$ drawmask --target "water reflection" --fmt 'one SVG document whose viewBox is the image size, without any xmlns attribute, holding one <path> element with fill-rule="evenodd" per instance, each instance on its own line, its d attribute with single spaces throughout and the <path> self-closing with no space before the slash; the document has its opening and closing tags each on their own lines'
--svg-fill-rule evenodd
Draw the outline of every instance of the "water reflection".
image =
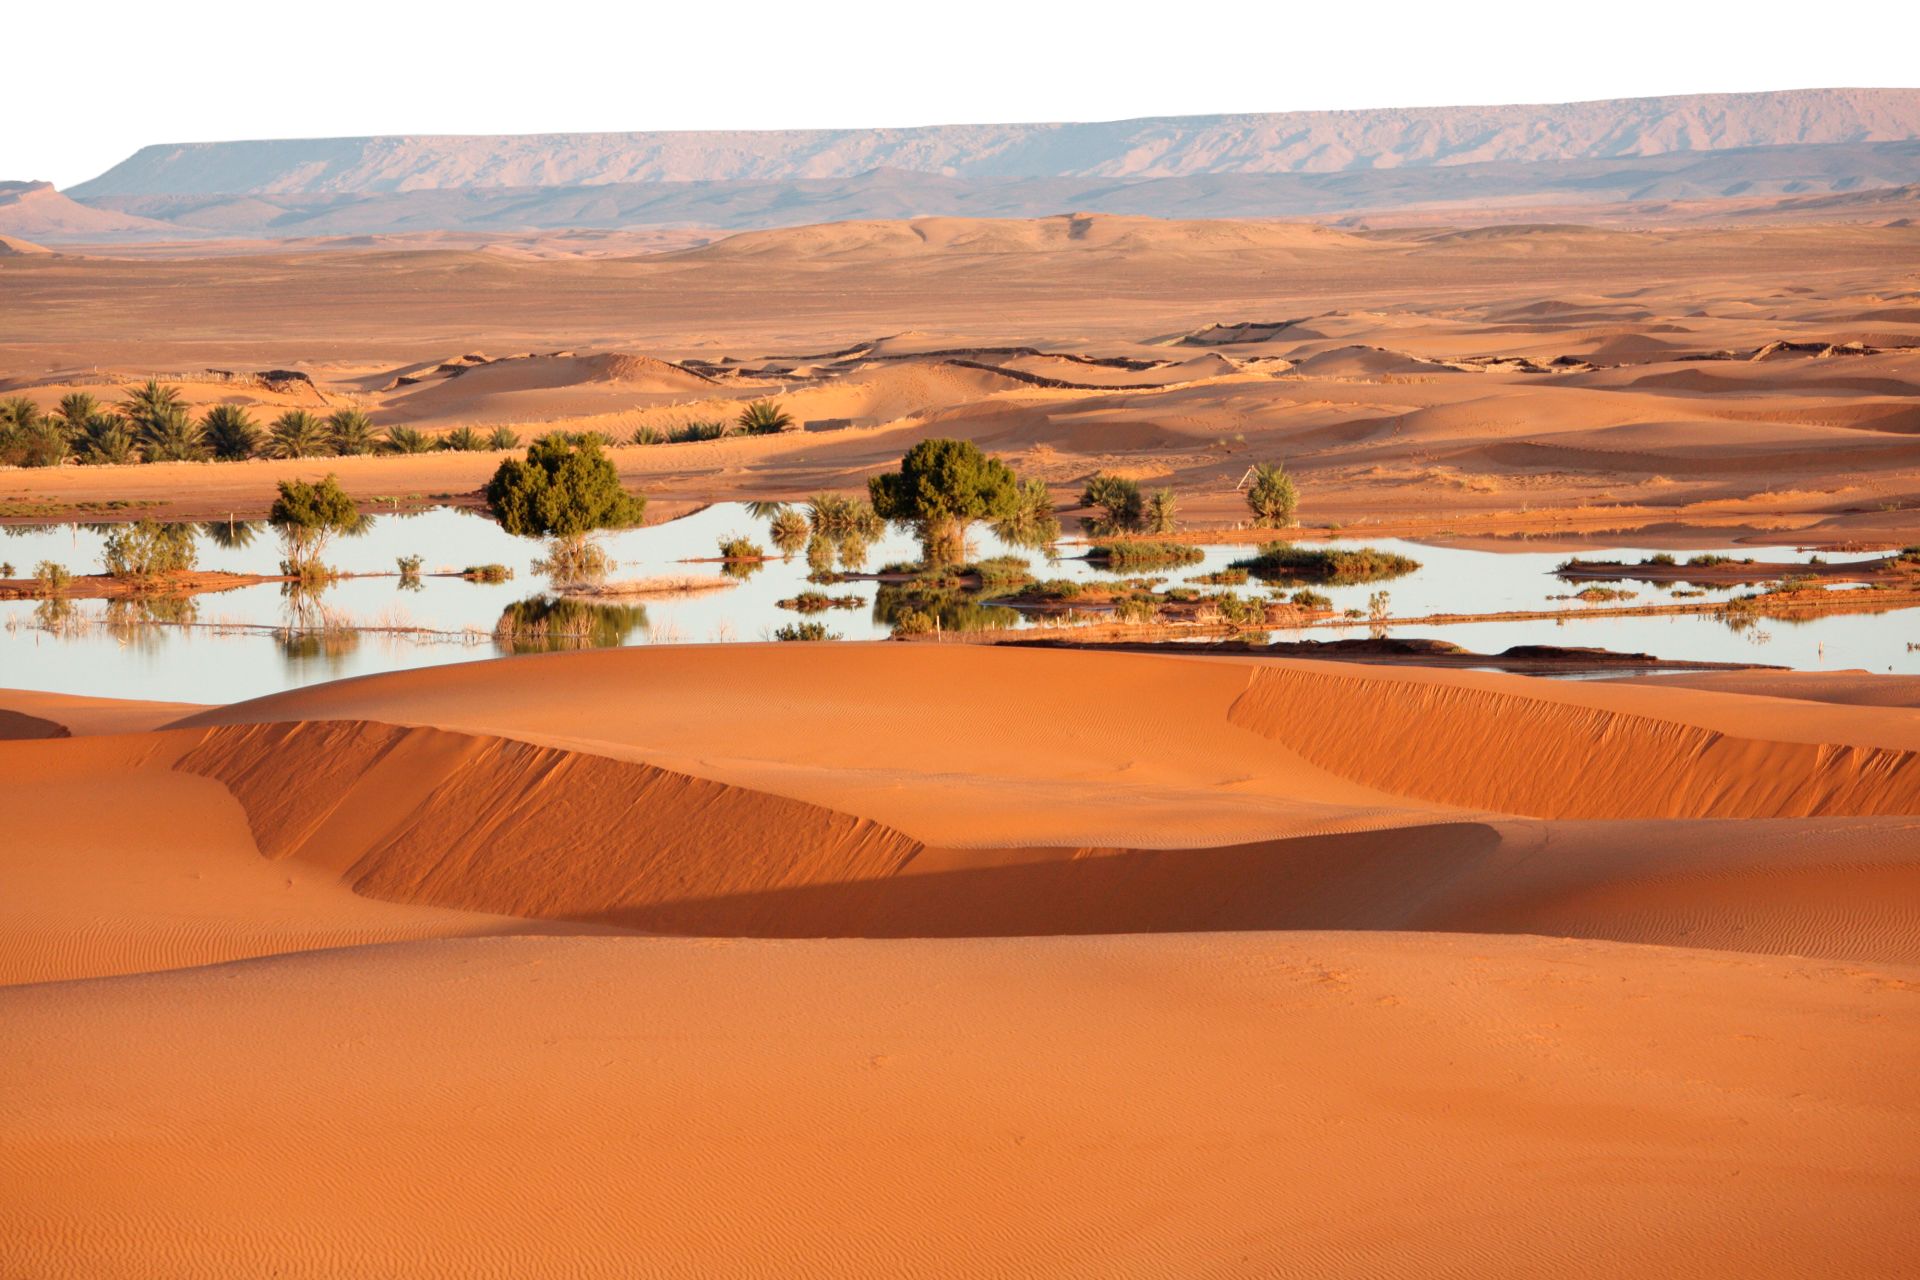
<svg viewBox="0 0 1920 1280">
<path fill-rule="evenodd" d="M 605 648 L 622 646 L 635 632 L 647 629 L 650 624 L 645 606 L 634 604 L 605 604 L 542 594 L 512 603 L 502 613 L 492 633 L 497 646 L 506 653 L 521 654 L 583 648 Z"/>
</svg>

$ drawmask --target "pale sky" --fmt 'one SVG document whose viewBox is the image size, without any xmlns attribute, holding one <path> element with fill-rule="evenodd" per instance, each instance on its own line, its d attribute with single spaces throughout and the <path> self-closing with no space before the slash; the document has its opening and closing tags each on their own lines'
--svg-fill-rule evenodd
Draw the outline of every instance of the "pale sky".
<svg viewBox="0 0 1920 1280">
<path fill-rule="evenodd" d="M 491 133 L 919 125 L 947 123 L 1117 119 L 1153 115 L 1525 102 L 1810 87 L 1920 86 L 1920 0 L 1851 0 L 1846 4 L 1609 0 L 1596 3 L 1396 3 L 1157 0 L 1156 4 L 977 0 L 812 3 L 708 0 L 434 5 L 353 0 L 285 4 L 22 1 L 7 14 L 7 85 L 0 114 L 0 180 L 46 179 L 64 187 L 94 176 L 148 143 L 403 133 Z"/>
</svg>

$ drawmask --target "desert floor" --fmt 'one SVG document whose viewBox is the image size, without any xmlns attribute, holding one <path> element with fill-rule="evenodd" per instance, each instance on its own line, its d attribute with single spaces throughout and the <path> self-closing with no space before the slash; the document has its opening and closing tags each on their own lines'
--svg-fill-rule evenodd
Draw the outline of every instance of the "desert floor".
<svg viewBox="0 0 1920 1280">
<path fill-rule="evenodd" d="M 784 498 L 853 487 L 929 434 L 965 436 L 1051 484 L 1063 507 L 1101 467 L 1174 488 L 1192 527 L 1228 529 L 1246 516 L 1234 487 L 1252 461 L 1284 460 L 1303 481 L 1305 523 L 1429 536 L 1770 530 L 1818 545 L 1905 544 L 1920 526 L 1920 226 L 1852 224 L 1630 231 L 1571 226 L 1350 231 L 1273 224 L 1172 222 L 1090 215 L 1015 223 L 935 219 L 752 232 L 696 249 L 597 257 L 516 247 L 268 253 L 202 247 L 199 257 L 32 254 L 0 259 L 0 391 L 51 403 L 76 388 L 110 401 L 150 375 L 178 380 L 191 402 L 325 410 L 354 402 L 385 426 L 598 430 L 623 442 L 637 429 L 732 417 L 749 400 L 774 397 L 811 430 L 780 436 L 618 448 L 620 470 L 665 516 L 724 498 Z M 447 453 L 313 462 L 82 468 L 0 474 L 0 519 L 80 517 L 109 500 L 180 519 L 260 512 L 279 477 L 335 471 L 357 496 L 414 503 L 471 498 L 500 455 Z"/>
<path fill-rule="evenodd" d="M 1300 662 L 886 645 L 658 647 L 494 661 L 346 681 L 221 708 L 0 694 L 0 802 L 8 816 L 0 938 L 0 1271 L 19 1276 L 943 1274 L 1891 1276 L 1912 1264 L 1920 1183 L 1920 739 L 1910 682 L 1765 673 L 1599 684 Z"/>
<path fill-rule="evenodd" d="M 848 642 L 663 646 L 437 665 L 208 707 L 0 691 L 0 1275 L 33 1277 L 703 1275 L 1888 1276 L 1912 1273 L 1920 1238 L 1920 679 L 1752 670 L 1600 682 L 1263 658 Z M 805 431 L 612 450 L 655 521 L 716 501 L 856 490 L 920 438 L 961 435 L 1049 484 L 1065 518 L 1095 469 L 1174 488 L 1188 539 L 1254 539 L 1236 484 L 1252 462 L 1283 460 L 1300 480 L 1306 526 L 1504 546 L 1632 531 L 1639 546 L 1920 543 L 1920 226 L 1818 225 L 1632 231 L 1557 226 L 1375 231 L 1072 216 L 1021 223 L 926 220 L 752 233 L 694 249 L 590 255 L 564 243 L 279 252 L 257 246 L 0 256 L 0 395 L 118 397 L 160 375 L 199 405 L 368 409 L 378 425 L 663 432 L 776 398 Z M 261 515 L 279 478 L 335 473 L 365 503 L 469 503 L 504 453 L 0 471 L 0 521 Z"/>
</svg>

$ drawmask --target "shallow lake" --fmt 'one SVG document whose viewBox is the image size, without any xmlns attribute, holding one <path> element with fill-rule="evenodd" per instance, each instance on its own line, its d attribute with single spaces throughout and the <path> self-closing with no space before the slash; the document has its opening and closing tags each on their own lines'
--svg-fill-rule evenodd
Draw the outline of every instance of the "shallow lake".
<svg viewBox="0 0 1920 1280">
<path fill-rule="evenodd" d="M 318 681 L 409 667 L 474 660 L 510 651 L 492 636 L 505 611 L 549 592 L 549 580 L 535 567 L 544 546 L 508 535 L 483 515 L 445 508 L 414 514 L 374 515 L 363 534 L 334 541 L 324 558 L 339 572 L 394 574 L 398 557 L 419 556 L 426 575 L 492 562 L 508 566 L 514 577 L 498 584 L 429 576 L 407 590 L 396 576 L 341 579 L 300 607 L 275 583 L 204 595 L 160 615 L 192 626 L 142 625 L 138 606 L 74 601 L 68 621 L 49 627 L 44 606 L 28 601 L 0 602 L 0 686 L 122 697 L 222 703 Z M 1438 637 L 1486 653 L 1525 643 L 1595 646 L 1686 661 L 1757 662 L 1801 668 L 1920 672 L 1920 609 L 1786 622 L 1764 619 L 1740 631 L 1711 616 L 1604 617 L 1388 627 L 1390 635 Z M 1547 598 L 1577 590 L 1552 574 L 1564 552 L 1493 552 L 1375 539 L 1324 545 L 1371 545 L 1422 561 L 1416 573 L 1384 583 L 1322 589 L 1339 609 L 1366 609 L 1371 594 L 1387 592 L 1392 614 L 1481 613 L 1560 607 Z M 805 556 L 767 562 L 731 588 L 688 596 L 649 598 L 604 619 L 594 638 L 599 644 L 698 643 L 765 640 L 801 616 L 775 603 L 809 589 Z M 739 533 L 770 547 L 767 522 L 741 504 L 720 504 L 672 522 L 605 535 L 614 580 L 679 575 L 719 576 L 722 566 L 710 562 L 722 537 Z M 0 558 L 24 575 L 43 559 L 80 573 L 99 572 L 106 531 L 98 525 L 11 526 L 0 531 Z M 196 527 L 200 569 L 275 574 L 282 549 L 268 527 Z M 811 615 L 842 639 L 880 639 L 891 631 L 875 614 L 876 582 L 851 581 L 812 589 L 861 599 L 860 607 Z M 1095 580 L 1111 576 L 1078 558 L 1082 549 L 1063 545 L 1056 560 L 1003 545 L 988 532 L 975 533 L 975 556 L 1022 555 L 1038 577 Z M 1157 573 L 1178 584 L 1252 554 L 1248 546 L 1214 546 L 1200 563 Z M 918 556 L 911 536 L 891 531 L 868 550 L 865 569 Z M 1740 547 L 1733 554 L 1782 563 L 1809 558 L 1791 547 Z M 1276 639 L 1367 635 L 1364 621 L 1351 626 L 1276 633 Z M 1622 546 L 1583 549 L 1585 559 L 1643 559 L 1648 549 Z M 1667 598 L 1657 586 L 1626 584 L 1646 604 Z M 1745 588 L 1718 588 L 1706 598 L 1718 600 Z"/>
</svg>

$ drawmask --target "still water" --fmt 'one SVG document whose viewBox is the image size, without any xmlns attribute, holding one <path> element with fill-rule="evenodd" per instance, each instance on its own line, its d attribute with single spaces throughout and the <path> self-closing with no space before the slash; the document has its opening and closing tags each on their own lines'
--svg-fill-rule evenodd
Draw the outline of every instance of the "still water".
<svg viewBox="0 0 1920 1280">
<path fill-rule="evenodd" d="M 193 626 L 112 625 L 130 611 L 98 601 L 74 602 L 72 621 L 51 631 L 35 602 L 0 602 L 0 687 L 197 702 L 226 702 L 347 676 L 496 656 L 506 650 L 492 635 L 504 612 L 551 590 L 536 566 L 545 549 L 473 513 L 443 508 L 416 514 L 374 515 L 363 534 L 335 541 L 324 559 L 339 572 L 394 574 L 398 557 L 419 556 L 426 575 L 496 562 L 513 570 L 512 580 L 492 584 L 428 575 L 411 591 L 394 576 L 339 580 L 301 608 L 274 583 L 203 596 L 167 615 Z M 1740 631 L 1711 616 L 1604 618 L 1389 627 L 1395 636 L 1431 636 L 1486 653 L 1530 642 L 1602 647 L 1688 661 L 1757 662 L 1801 668 L 1920 672 L 1920 609 L 1789 622 L 1763 619 Z M 626 644 L 761 641 L 801 616 L 775 603 L 809 589 L 860 597 L 860 607 L 810 615 L 843 640 L 881 639 L 891 631 L 874 609 L 878 583 L 855 581 L 811 588 L 805 556 L 768 562 L 723 591 L 638 601 L 598 630 L 600 642 Z M 1322 589 L 1339 609 L 1366 609 L 1371 594 L 1386 591 L 1393 616 L 1559 608 L 1547 598 L 1576 590 L 1552 575 L 1563 553 L 1490 552 L 1378 539 L 1365 542 L 1422 561 L 1418 572 L 1384 583 Z M 605 535 L 616 579 L 721 574 L 712 558 L 721 538 L 739 533 L 771 548 L 767 523 L 741 504 L 720 504 L 672 522 Z M 11 526 L 0 531 L 0 558 L 25 575 L 40 560 L 60 562 L 76 573 L 99 572 L 105 532 L 96 526 Z M 197 533 L 200 569 L 274 574 L 282 551 L 269 528 Z M 1021 555 L 1038 577 L 1093 581 L 1107 576 L 1064 545 L 1057 559 L 1007 546 L 982 529 L 973 542 L 975 556 Z M 1171 585 L 1187 581 L 1252 553 L 1245 546 L 1216 546 L 1199 563 L 1163 572 Z M 912 537 L 891 530 L 868 549 L 865 569 L 916 558 Z M 1808 559 L 1792 548 L 1741 547 L 1734 554 L 1783 563 Z M 1275 638 L 1366 635 L 1365 622 L 1277 634 Z M 1648 550 L 1625 546 L 1583 550 L 1582 558 L 1639 560 Z M 1666 599 L 1660 588 L 1626 583 L 1644 604 Z M 333 624 L 324 637 L 308 630 L 317 615 Z M 1705 598 L 1723 599 L 1745 588 L 1718 588 Z"/>
</svg>

